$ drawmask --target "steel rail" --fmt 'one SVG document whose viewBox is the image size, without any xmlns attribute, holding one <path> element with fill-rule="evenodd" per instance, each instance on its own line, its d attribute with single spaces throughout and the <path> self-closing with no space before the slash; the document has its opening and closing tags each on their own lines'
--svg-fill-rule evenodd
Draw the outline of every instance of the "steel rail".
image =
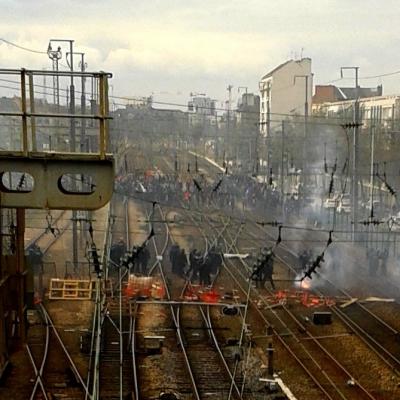
<svg viewBox="0 0 400 400">
<path fill-rule="evenodd" d="M 307 335 L 320 349 L 326 356 L 334 362 L 336 366 L 352 380 L 356 382 L 356 386 L 360 388 L 360 389 L 367 397 L 371 399 L 375 399 L 375 397 L 362 385 L 356 380 L 346 368 L 342 366 L 338 360 L 327 350 L 322 345 L 319 340 L 310 333 L 305 328 L 289 310 L 283 304 L 282 306 L 285 311 L 293 320 L 297 324 L 298 324 Z M 275 316 L 288 330 L 289 328 L 281 319 L 281 318 L 276 315 Z M 249 270 L 248 264 L 242 259 L 239 261 Z M 241 271 L 236 268 L 232 263 L 234 267 L 242 277 L 244 280 L 245 278 Z M 331 381 L 330 377 L 326 376 L 321 365 L 319 368 L 324 374 L 329 381 Z M 264 304 L 268 305 L 268 303 L 261 297 L 259 297 Z M 335 390 L 340 394 L 338 395 L 344 396 L 338 388 Z M 317 361 L 311 356 L 315 364 L 319 365 Z M 332 387 L 335 388 L 338 386 L 332 382 Z M 301 343 L 301 347 L 305 348 Z M 297 336 L 293 333 L 294 337 Z M 346 398 L 345 396 L 341 398 Z"/>
<path fill-rule="evenodd" d="M 325 377 L 328 381 L 330 381 L 334 388 L 336 388 L 337 393 L 343 398 L 345 398 L 341 392 L 336 386 L 330 379 L 330 377 L 326 375 L 324 371 L 320 368 L 321 369 L 323 374 L 325 374 Z M 315 382 L 315 379 L 313 379 L 314 381 L 317 385 L 328 397 L 329 399 L 329 395 L 324 389 L 318 382 Z M 310 353 L 311 359 L 313 359 L 313 358 Z M 242 259 L 241 261 L 243 263 L 244 263 Z M 307 371 L 309 375 L 311 374 Z M 302 346 L 304 347 L 303 344 Z M 372 398 L 374 397 L 369 397 Z M 283 340 L 282 338 L 281 340 Z M 243 292 L 243 289 L 242 290 Z M 264 318 L 265 320 L 265 317 Z M 318 366 L 318 363 L 317 364 Z"/>
<path fill-rule="evenodd" d="M 131 319 L 130 317 L 131 323 L 131 348 L 132 358 L 133 376 L 134 386 L 135 396 L 135 400 L 140 400 L 140 395 L 138 381 L 138 377 L 136 365 L 136 334 L 135 336 L 136 328 L 136 322 L 137 308 L 138 308 L 135 304 L 135 309 L 133 313 L 131 312 Z M 131 310 L 131 306 L 130 309 Z"/>
<path fill-rule="evenodd" d="M 397 367 L 400 367 L 400 359 L 395 356 L 380 343 L 376 340 L 342 311 L 337 306 L 333 306 L 331 309 L 353 333 L 357 335 L 362 342 L 366 345 L 388 366 L 393 369 L 395 373 L 400 374 L 399 370 L 385 357 L 385 355 L 397 365 Z M 387 329 L 391 331 L 392 334 L 399 335 L 399 332 L 358 301 L 356 301 L 352 304 L 355 304 L 368 314 L 379 323 Z M 319 277 L 324 281 L 328 283 L 340 293 L 346 296 L 351 301 L 354 298 L 348 292 L 338 287 L 330 280 L 324 277 Z M 278 255 L 276 255 L 278 260 L 290 270 L 296 272 L 292 265 L 284 259 Z M 320 295 L 327 295 L 319 289 L 314 290 Z M 283 248 L 291 251 L 291 254 L 296 254 L 286 246 L 282 245 Z M 266 234 L 272 236 L 269 232 L 260 227 Z"/>
<path fill-rule="evenodd" d="M 237 362 L 232 373 L 221 351 L 216 337 L 213 331 L 212 333 L 214 342 L 218 352 L 221 360 L 230 378 L 231 382 L 229 391 L 228 400 L 231 398 L 233 389 L 235 389 L 235 391 L 241 400 L 242 398 L 242 394 L 237 385 L 235 381 L 235 375 L 238 364 Z M 223 222 L 223 226 L 220 231 L 216 230 L 217 233 L 212 240 L 213 243 L 216 243 L 226 230 L 230 223 L 230 218 L 225 222 Z M 191 214 L 187 212 L 199 231 L 200 231 L 205 240 L 209 242 L 207 235 Z M 240 345 L 243 340 L 244 324 L 241 331 L 240 341 Z M 212 288 L 218 276 L 218 272 L 212 282 Z M 241 224 L 239 232 L 243 229 L 243 225 Z M 247 313 L 247 307 L 246 305 L 245 316 Z M 206 221 L 209 216 L 205 216 Z M 211 319 L 210 322 L 210 327 L 211 325 Z"/>
<path fill-rule="evenodd" d="M 50 334 L 50 327 L 52 327 L 52 322 L 42 303 L 38 307 L 38 308 L 46 325 L 46 332 L 43 356 L 38 370 L 32 352 L 28 343 L 25 346 L 33 368 L 35 375 L 35 381 L 33 389 L 31 393 L 30 400 L 33 400 L 36 394 L 39 385 L 46 400 L 48 399 L 47 393 L 45 387 L 43 380 L 44 368 L 47 360 L 49 348 Z M 60 231 L 59 235 L 55 236 L 47 245 L 42 251 L 43 255 L 47 253 L 51 247 L 61 236 L 67 229 L 71 222 L 72 221 L 68 221 L 66 225 Z M 25 250 L 29 248 L 32 244 L 36 243 L 47 233 L 45 228 L 37 237 L 32 240 L 25 246 Z M 55 220 L 54 222 L 58 222 L 66 212 L 65 209 Z M 62 350 L 67 351 L 66 348 Z M 55 333 L 56 337 L 57 335 L 56 331 Z"/>
<path fill-rule="evenodd" d="M 239 344 L 239 348 L 241 348 L 243 344 L 244 334 L 245 333 L 246 321 L 248 310 L 249 303 L 250 299 L 251 283 L 249 280 L 248 290 L 246 296 L 246 304 L 244 313 L 243 315 L 240 309 L 240 314 L 242 318 L 242 325 L 240 335 Z M 235 237 L 229 246 L 228 242 L 225 237 L 223 239 L 225 243 L 226 250 L 227 252 L 232 251 L 242 230 L 245 225 L 241 224 L 235 235 Z M 233 368 L 233 372 L 231 375 L 231 384 L 228 399 L 229 400 L 231 399 L 233 387 L 237 388 L 235 380 L 237 371 L 239 364 L 239 360 L 235 360 L 235 363 Z M 244 387 L 244 380 L 243 382 L 242 389 L 239 394 L 241 396 L 243 395 Z M 212 226 L 210 222 L 210 218 L 206 217 L 205 219 L 210 226 Z M 224 223 L 222 216 L 221 218 L 221 222 Z M 230 220 L 228 217 L 228 224 Z M 229 234 L 228 230 L 226 234 Z M 214 229 L 216 227 L 211 227 Z"/>
<path fill-rule="evenodd" d="M 199 307 L 207 327 L 210 335 L 213 341 L 214 345 L 218 352 L 221 360 L 228 374 L 231 381 L 230 389 L 228 399 L 231 397 L 232 390 L 234 388 L 239 398 L 239 399 L 243 399 L 243 394 L 239 389 L 235 381 L 235 373 L 232 373 L 227 363 L 220 347 L 214 331 L 211 319 L 210 311 L 210 307 L 207 305 L 207 315 L 205 315 L 203 309 Z"/>
<path fill-rule="evenodd" d="M 239 348 L 241 348 L 243 343 L 244 334 L 246 325 L 246 321 L 250 296 L 250 289 L 251 281 L 249 281 L 249 286 L 247 291 L 246 300 L 246 307 L 243 315 L 240 309 L 240 314 L 242 318 L 242 326 L 240 334 L 239 344 Z M 240 227 L 235 234 L 235 237 L 230 245 L 229 244 L 225 237 L 223 239 L 225 243 L 226 251 L 228 253 L 233 250 L 236 243 L 243 229 L 244 225 L 241 223 Z M 233 368 L 233 372 L 231 378 L 231 386 L 229 391 L 228 400 L 231 400 L 233 386 L 235 383 L 236 374 L 239 364 L 239 360 L 235 360 L 235 363 Z M 242 389 L 240 393 L 241 397 L 243 394 L 245 377 L 243 377 L 243 382 Z M 207 223 L 214 229 L 216 228 L 211 225 L 210 218 L 206 217 Z M 221 222 L 224 223 L 222 215 L 221 217 Z M 226 232 L 229 234 L 229 231 Z M 228 221 L 230 220 L 228 217 Z"/>
<path fill-rule="evenodd" d="M 28 345 L 26 345 L 27 352 L 34 370 L 36 376 L 35 380 L 35 384 L 32 393 L 29 400 L 33 400 L 36 394 L 37 390 L 37 386 L 39 385 L 42 391 L 43 397 L 44 395 L 45 400 L 49 400 L 44 385 L 41 375 L 42 373 L 38 370 L 36 365 L 32 354 L 30 349 Z"/>
<path fill-rule="evenodd" d="M 93 370 L 92 389 L 92 394 L 88 396 L 94 400 L 98 400 L 100 397 L 100 365 L 101 341 L 102 325 L 103 325 L 106 308 L 106 298 L 105 294 L 102 290 L 102 278 L 101 274 L 98 274 L 96 282 L 96 288 L 95 307 L 93 317 L 91 344 L 89 363 L 89 367 L 87 379 L 88 384 L 87 385 L 89 388 L 90 376 L 90 372 L 93 350 L 94 350 Z M 109 206 L 106 231 L 103 246 L 102 264 L 105 281 L 104 287 L 108 278 L 108 261 L 110 258 L 110 254 L 112 239 L 112 231 L 113 227 L 112 218 L 112 205 Z"/>
<path fill-rule="evenodd" d="M 39 369 L 36 366 L 33 355 L 30 348 L 28 344 L 26 344 L 26 348 L 36 376 L 35 379 L 35 383 L 29 400 L 33 400 L 37 391 L 38 385 L 39 385 L 46 400 L 48 400 L 47 393 L 44 386 L 42 378 L 45 364 L 46 364 L 49 346 L 50 334 L 50 326 L 48 320 L 45 315 L 42 314 L 44 321 L 46 325 L 46 334 L 44 350 L 42 360 Z"/>
<path fill-rule="evenodd" d="M 43 304 L 40 304 L 39 306 L 46 317 L 47 320 L 65 355 L 68 360 L 72 370 L 73 371 L 75 376 L 84 390 L 88 393 L 88 388 L 83 380 L 81 375 L 77 368 L 62 340 L 51 318 Z"/>
<path fill-rule="evenodd" d="M 333 398 L 327 391 L 305 364 L 297 355 L 287 342 L 281 337 L 277 331 L 270 322 L 265 316 L 262 312 L 255 304 L 253 300 L 250 301 L 253 307 L 264 321 L 268 327 L 272 328 L 272 332 L 273 332 L 283 346 L 302 368 L 311 379 L 319 390 L 325 395 L 327 399 L 333 400 Z M 232 278 L 236 283 L 244 295 L 246 292 L 245 288 L 240 284 L 235 275 L 231 272 L 229 267 L 224 262 L 225 269 Z M 252 288 L 252 292 L 256 292 L 256 296 L 259 296 L 257 289 Z M 288 329 L 292 336 L 296 338 L 295 334 Z M 311 355 L 310 360 L 314 359 Z M 243 280 L 245 278 L 242 276 Z"/>
<path fill-rule="evenodd" d="M 201 399 L 194 376 L 187 352 L 182 333 L 179 318 L 179 306 L 175 312 L 173 305 L 170 305 L 170 309 L 176 330 L 177 335 L 179 344 L 180 345 L 187 369 L 195 398 L 197 400 L 201 400 Z M 163 281 L 164 283 L 168 301 L 172 299 L 170 291 L 168 287 L 167 280 L 164 273 L 161 262 L 157 260 L 157 264 Z M 158 258 L 159 254 L 156 242 L 153 236 L 153 244 L 157 259 Z M 170 233 L 169 224 L 165 223 L 166 235 L 169 239 Z M 165 218 L 164 214 L 160 206 L 157 205 L 163 220 Z M 166 240 L 164 250 L 165 250 L 169 240 Z"/>
<path fill-rule="evenodd" d="M 251 303 L 260 316 L 266 323 L 267 327 L 271 327 L 273 332 L 278 339 L 285 348 L 298 363 L 312 380 L 321 392 L 330 400 L 334 400 L 324 387 L 316 378 L 314 375 L 301 360 L 292 349 L 286 342 L 279 334 L 270 322 L 256 305 L 252 299 Z M 235 282 L 245 296 L 247 293 L 246 289 L 242 286 L 230 269 L 224 261 L 223 264 L 225 269 Z M 323 368 L 317 364 L 313 357 L 306 349 L 306 353 L 311 360 L 316 363 L 319 369 L 323 372 Z M 292 337 L 296 338 L 296 336 L 284 322 L 280 320 L 284 327 L 290 332 Z M 267 305 L 269 305 L 259 295 L 257 290 L 250 286 L 251 291 L 255 292 L 257 297 L 260 297 L 262 301 Z M 244 276 L 241 271 L 237 270 L 241 276 L 244 281 L 247 281 L 247 277 Z M 329 383 L 329 377 L 325 376 Z M 343 400 L 347 398 L 341 396 Z M 299 343 L 301 342 L 297 339 Z"/>
</svg>

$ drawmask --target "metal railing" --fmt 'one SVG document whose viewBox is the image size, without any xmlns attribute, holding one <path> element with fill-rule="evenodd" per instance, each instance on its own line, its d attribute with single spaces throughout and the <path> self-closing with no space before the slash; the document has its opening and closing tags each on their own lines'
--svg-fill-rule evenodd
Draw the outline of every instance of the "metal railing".
<svg viewBox="0 0 400 400">
<path fill-rule="evenodd" d="M 69 130 L 70 138 L 66 142 L 70 145 L 69 151 L 56 151 L 56 153 L 75 153 L 88 152 L 86 146 L 82 145 L 85 129 L 81 129 L 80 136 L 81 145 L 77 152 L 76 137 L 76 120 L 80 121 L 81 127 L 86 127 L 86 120 L 99 122 L 90 126 L 92 135 L 94 130 L 99 141 L 96 153 L 102 160 L 106 158 L 108 139 L 108 120 L 112 118 L 109 115 L 108 90 L 108 80 L 112 75 L 106 72 L 80 72 L 32 70 L 23 69 L 0 69 L 0 83 L 6 81 L 7 85 L 0 84 L 2 98 L 0 102 L 0 117 L 13 118 L 12 122 L 15 122 L 15 118 L 20 119 L 20 123 L 10 125 L 14 131 L 8 135 L 15 134 L 15 130 L 19 130 L 21 134 L 21 141 L 20 150 L 15 153 L 26 156 L 31 152 L 37 152 L 37 119 L 47 121 L 45 128 L 47 129 L 49 140 L 56 130 L 60 128 L 60 119 L 69 120 Z M 75 91 L 73 82 L 74 78 L 78 80 L 90 79 L 95 90 L 91 92 L 90 109 L 86 105 L 86 98 L 85 93 Z M 61 80 L 68 78 L 68 89 L 61 89 L 58 82 L 54 87 L 38 84 L 38 79 L 45 81 L 48 76 Z M 48 103 L 47 97 L 51 95 L 48 90 L 57 91 L 56 104 Z M 80 107 L 75 107 L 75 93 L 80 93 L 82 100 Z M 67 100 L 61 104 L 59 93 L 64 90 L 66 95 L 61 96 Z M 0 151 L 4 153 L 11 150 L 3 147 Z M 57 121 L 56 125 L 50 125 L 48 121 Z M 35 95 L 43 95 L 41 99 Z M 10 79 L 2 79 L 6 76 Z"/>
</svg>

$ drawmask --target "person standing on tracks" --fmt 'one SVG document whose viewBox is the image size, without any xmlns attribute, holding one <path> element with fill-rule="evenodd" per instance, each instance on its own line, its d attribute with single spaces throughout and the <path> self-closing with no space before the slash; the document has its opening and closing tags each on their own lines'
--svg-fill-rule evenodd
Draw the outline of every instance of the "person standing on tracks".
<svg viewBox="0 0 400 400">
<path fill-rule="evenodd" d="M 220 250 L 219 247 L 213 247 L 210 249 L 209 256 L 211 261 L 210 272 L 210 273 L 214 275 L 218 275 L 220 267 L 221 267 L 223 260 L 223 258 Z"/>
<path fill-rule="evenodd" d="M 182 248 L 178 254 L 177 255 L 177 263 L 176 272 L 180 277 L 184 278 L 185 276 L 185 271 L 187 264 L 187 257 L 184 249 Z"/>
<path fill-rule="evenodd" d="M 387 274 L 387 265 L 388 257 L 389 253 L 387 248 L 383 248 L 379 253 L 379 261 L 380 273 L 382 276 L 386 276 Z"/>
<path fill-rule="evenodd" d="M 307 249 L 303 250 L 299 256 L 299 260 L 302 273 L 303 272 L 307 270 L 307 268 L 309 260 L 309 256 L 307 250 L 305 250 Z"/>
<path fill-rule="evenodd" d="M 251 278 L 256 281 L 256 286 L 259 288 L 264 288 L 267 280 L 271 283 L 272 289 L 275 289 L 275 285 L 273 279 L 273 269 L 274 255 L 271 249 L 263 248 L 256 261 L 253 267 L 253 272 Z"/>
<path fill-rule="evenodd" d="M 261 282 L 263 289 L 265 286 L 265 282 L 268 280 L 270 283 L 273 290 L 275 290 L 275 285 L 273 279 L 273 273 L 274 255 L 272 251 L 273 250 L 266 249 L 264 248 L 262 253 L 263 255 L 262 265 L 261 272 Z"/>
<path fill-rule="evenodd" d="M 132 248 L 130 258 L 129 256 L 128 262 L 128 266 L 130 274 L 132 272 L 136 274 L 136 273 L 140 273 L 138 259 L 140 249 L 138 246 L 134 245 Z"/>
<path fill-rule="evenodd" d="M 190 254 L 189 258 L 190 266 L 188 272 L 188 279 L 192 282 L 198 279 L 199 272 L 201 267 L 203 263 L 203 259 L 200 252 L 196 249 L 193 249 Z"/>
<path fill-rule="evenodd" d="M 199 274 L 200 285 L 206 286 L 210 286 L 211 284 L 210 274 L 212 267 L 212 259 L 209 253 L 205 258 L 203 263 L 200 265 Z"/>
<path fill-rule="evenodd" d="M 112 245 L 110 251 L 110 259 L 114 264 L 116 266 L 120 264 L 122 258 L 126 251 L 126 245 L 123 239 L 121 237 L 118 242 Z"/>
<path fill-rule="evenodd" d="M 34 243 L 28 248 L 28 252 L 27 256 L 28 260 L 28 264 L 32 269 L 34 271 L 39 271 L 41 268 L 43 261 L 43 254 L 39 246 L 35 243 Z"/>
<path fill-rule="evenodd" d="M 140 271 L 142 275 L 147 275 L 147 268 L 150 257 L 150 253 L 147 247 L 145 247 L 141 249 L 138 254 L 138 262 Z"/>
<path fill-rule="evenodd" d="M 253 271 L 251 277 L 252 280 L 256 282 L 256 287 L 259 288 L 261 287 L 261 274 L 262 264 L 261 255 L 259 255 L 253 265 Z"/>
<path fill-rule="evenodd" d="M 178 266 L 177 262 L 180 251 L 179 245 L 175 244 L 173 244 L 170 249 L 169 253 L 169 257 L 171 264 L 171 269 L 172 273 L 177 274 L 178 272 Z"/>
</svg>

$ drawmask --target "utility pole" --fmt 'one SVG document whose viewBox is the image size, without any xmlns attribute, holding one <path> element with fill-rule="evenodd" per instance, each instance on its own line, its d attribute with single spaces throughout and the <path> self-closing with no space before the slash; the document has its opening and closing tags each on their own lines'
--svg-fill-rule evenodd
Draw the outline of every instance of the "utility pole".
<svg viewBox="0 0 400 400">
<path fill-rule="evenodd" d="M 81 57 L 81 61 L 79 63 L 81 70 L 82 74 L 81 78 L 81 113 L 83 116 L 86 112 L 86 103 L 85 82 L 85 78 L 83 74 L 86 71 L 87 63 L 85 63 L 85 53 L 79 52 L 74 52 L 74 55 L 77 55 Z M 83 117 L 81 120 L 80 145 L 80 152 L 90 152 L 89 144 L 86 143 L 86 121 Z M 67 58 L 70 53 L 67 52 L 66 54 Z"/>
<path fill-rule="evenodd" d="M 309 79 L 312 75 L 313 74 L 309 75 L 295 75 L 294 78 L 294 86 L 296 83 L 296 78 L 304 78 L 305 82 L 305 92 L 304 113 L 304 134 L 302 150 L 302 167 L 304 176 L 306 176 L 306 167 L 305 169 L 306 163 L 306 151 L 307 147 L 308 125 L 309 104 L 308 99 L 309 95 L 308 93 L 309 83 Z"/>
<path fill-rule="evenodd" d="M 352 176 L 352 218 L 353 222 L 352 227 L 352 241 L 356 240 L 356 233 L 358 229 L 358 182 L 359 178 L 358 173 L 359 147 L 359 127 L 360 123 L 359 118 L 359 92 L 358 75 L 359 67 L 341 67 L 341 76 L 343 79 L 343 70 L 354 70 L 355 74 L 355 99 L 353 117 L 353 133 Z"/>
<path fill-rule="evenodd" d="M 49 48 L 51 48 L 51 42 L 64 42 L 69 43 L 69 52 L 65 55 L 69 55 L 69 61 L 67 57 L 67 64 L 69 65 L 71 73 L 70 82 L 69 101 L 70 115 L 72 116 L 70 120 L 70 151 L 75 154 L 76 148 L 75 125 L 75 119 L 72 117 L 75 113 L 75 100 L 74 81 L 73 70 L 74 72 L 73 55 L 73 46 L 74 40 L 66 39 L 51 39 L 49 43 Z M 78 264 L 78 244 L 77 221 L 77 211 L 73 209 L 72 214 L 72 227 L 73 261 L 74 268 L 77 268 Z M 74 179 L 72 179 L 71 186 L 72 191 L 76 191 L 76 183 Z M 61 52 L 61 48 L 59 47 L 59 48 Z"/>
<path fill-rule="evenodd" d="M 61 60 L 62 55 L 60 46 L 56 49 L 58 50 L 53 50 L 51 45 L 51 41 L 50 41 L 48 46 L 47 53 L 49 57 L 52 61 L 52 67 L 53 71 L 58 72 L 58 62 L 60 58 Z M 57 76 L 53 76 L 53 103 L 57 105 L 59 109 L 59 79 L 58 74 Z"/>
<path fill-rule="evenodd" d="M 285 122 L 283 119 L 281 123 L 282 124 L 281 131 L 282 136 L 281 147 L 281 168 L 280 179 L 281 195 L 282 215 L 282 220 L 284 223 L 285 219 L 285 203 L 284 178 L 284 150 L 285 130 Z"/>
<path fill-rule="evenodd" d="M 215 161 L 218 162 L 219 154 L 219 136 L 218 121 L 218 117 L 216 113 L 215 115 L 215 140 L 214 157 Z"/>
<path fill-rule="evenodd" d="M 269 80 L 267 83 L 267 124 L 267 136 L 270 136 L 271 132 L 271 103 L 271 83 Z"/>
<path fill-rule="evenodd" d="M 236 145 L 235 153 L 236 155 L 236 162 L 237 160 L 238 162 L 240 149 L 242 149 L 242 161 L 244 161 L 245 157 L 243 156 L 243 152 L 245 144 L 241 139 L 239 134 L 243 135 L 243 133 L 247 136 L 252 134 L 246 128 L 244 133 L 243 131 L 243 127 L 248 125 L 243 123 L 243 112 L 241 116 L 240 114 L 240 126 L 238 126 L 242 129 L 235 129 L 236 139 L 235 141 Z M 244 109 L 238 111 L 244 111 L 244 115 L 248 110 L 247 108 L 248 104 L 248 87 L 243 86 L 239 86 L 238 89 L 238 93 L 239 95 L 241 89 L 245 89 L 245 94 Z M 249 164 L 251 163 L 252 155 L 252 139 L 248 139 L 249 147 Z M 243 165 L 242 163 L 242 167 L 243 169 Z M 242 106 L 243 108 L 243 103 Z"/>
<path fill-rule="evenodd" d="M 230 140 L 228 140 L 230 137 L 230 119 L 231 101 L 232 97 L 231 96 L 231 92 L 233 88 L 233 86 L 232 85 L 228 85 L 227 89 L 229 93 L 228 101 L 227 114 L 227 136 L 225 142 L 225 153 L 228 154 L 228 159 L 229 157 L 229 150 Z"/>
<path fill-rule="evenodd" d="M 86 141 L 86 121 L 85 119 L 81 119 L 81 140 L 80 142 L 81 152 L 89 152 L 90 150 L 89 145 Z M 81 113 L 83 116 L 86 112 L 86 102 L 85 83 L 85 79 L 86 79 L 82 74 L 81 81 Z M 80 67 L 81 65 L 81 72 L 84 73 L 86 69 L 87 65 L 85 62 L 85 53 L 76 53 L 81 56 Z"/>
</svg>

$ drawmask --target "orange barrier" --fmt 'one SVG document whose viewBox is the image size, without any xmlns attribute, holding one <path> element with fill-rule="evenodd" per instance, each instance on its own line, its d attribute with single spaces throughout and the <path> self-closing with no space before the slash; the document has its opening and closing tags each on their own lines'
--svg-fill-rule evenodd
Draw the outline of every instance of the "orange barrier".
<svg viewBox="0 0 400 400">
<path fill-rule="evenodd" d="M 155 277 L 139 277 L 131 274 L 126 285 L 126 286 L 123 290 L 125 296 L 129 298 L 143 297 L 156 299 L 159 300 L 165 298 L 165 290 L 164 286 L 159 278 Z"/>
<path fill-rule="evenodd" d="M 183 296 L 184 300 L 191 301 L 197 301 L 199 300 L 206 303 L 218 303 L 221 297 L 219 293 L 215 289 L 211 289 L 198 285 L 188 285 L 188 286 Z"/>
<path fill-rule="evenodd" d="M 335 300 L 329 297 L 315 295 L 305 290 L 278 290 L 273 296 L 267 296 L 268 302 L 275 304 L 285 304 L 291 301 L 297 303 L 299 303 L 308 308 L 315 307 L 319 307 L 326 306 L 330 307 L 336 304 Z"/>
</svg>

